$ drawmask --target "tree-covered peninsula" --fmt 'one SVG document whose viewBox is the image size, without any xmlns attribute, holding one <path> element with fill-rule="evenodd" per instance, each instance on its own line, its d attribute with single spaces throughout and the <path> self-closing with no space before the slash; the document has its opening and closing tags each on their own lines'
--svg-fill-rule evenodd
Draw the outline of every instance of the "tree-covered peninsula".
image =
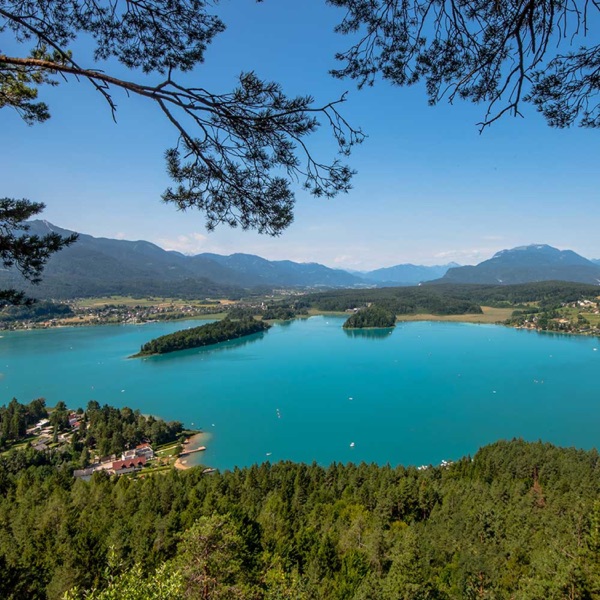
<svg viewBox="0 0 600 600">
<path fill-rule="evenodd" d="M 197 327 L 179 331 L 156 338 L 143 345 L 138 353 L 134 357 L 154 355 L 216 344 L 222 342 L 239 338 L 268 330 L 271 327 L 267 323 L 249 317 L 238 320 L 227 318 L 217 322 L 207 324 Z"/>
<path fill-rule="evenodd" d="M 350 316 L 343 325 L 344 329 L 380 328 L 390 328 L 395 326 L 396 319 L 396 315 L 391 311 L 376 305 L 372 305 L 359 310 Z"/>
</svg>

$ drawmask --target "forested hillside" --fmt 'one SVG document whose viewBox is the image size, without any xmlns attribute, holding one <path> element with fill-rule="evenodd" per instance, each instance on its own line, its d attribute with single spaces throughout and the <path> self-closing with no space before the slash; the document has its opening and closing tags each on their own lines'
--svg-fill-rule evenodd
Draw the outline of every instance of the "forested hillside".
<svg viewBox="0 0 600 600">
<path fill-rule="evenodd" d="M 83 598 L 85 589 L 98 588 L 93 598 L 159 598 L 330 599 L 365 600 L 499 598 L 540 599 L 595 598 L 600 590 L 600 462 L 599 452 L 557 448 L 548 444 L 516 441 L 495 443 L 452 465 L 423 469 L 359 464 L 322 466 L 288 463 L 266 464 L 206 476 L 196 469 L 140 479 L 112 478 L 97 473 L 89 483 L 74 480 L 69 472 L 52 466 L 44 453 L 16 452 L 0 457 L 0 598 L 60 598 L 67 589 L 78 588 L 71 596 Z"/>
<path fill-rule="evenodd" d="M 481 313 L 481 308 L 476 302 L 466 297 L 459 297 L 458 294 L 449 293 L 444 289 L 433 286 L 417 286 L 413 287 L 383 288 L 377 289 L 331 291 L 308 295 L 302 298 L 302 302 L 319 310 L 330 311 L 343 311 L 360 307 L 372 303 L 396 314 L 432 313 L 437 314 L 452 314 Z"/>
<path fill-rule="evenodd" d="M 425 284 L 421 286 L 356 290 L 336 290 L 306 295 L 295 302 L 306 307 L 313 307 L 320 310 L 342 311 L 374 303 L 399 315 L 404 314 L 429 313 L 439 315 L 481 313 L 480 305 L 505 307 L 532 302 L 539 302 L 541 306 L 552 306 L 585 298 L 594 298 L 600 294 L 600 287 L 592 285 L 557 281 L 541 282 L 511 285 L 449 284 Z"/>
</svg>

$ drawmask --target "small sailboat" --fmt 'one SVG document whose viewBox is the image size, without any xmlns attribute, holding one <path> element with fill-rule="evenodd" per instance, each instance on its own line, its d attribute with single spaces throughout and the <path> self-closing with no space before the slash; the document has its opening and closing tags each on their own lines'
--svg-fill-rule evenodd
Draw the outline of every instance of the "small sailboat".
<svg viewBox="0 0 600 600">
<path fill-rule="evenodd" d="M 355 443 L 353 442 L 351 442 L 350 445 L 351 448 L 355 447 Z"/>
</svg>

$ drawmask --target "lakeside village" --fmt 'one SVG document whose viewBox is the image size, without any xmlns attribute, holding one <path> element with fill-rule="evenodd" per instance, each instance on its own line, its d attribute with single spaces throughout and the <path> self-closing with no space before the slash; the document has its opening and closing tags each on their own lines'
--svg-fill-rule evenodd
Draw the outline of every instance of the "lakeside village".
<svg viewBox="0 0 600 600">
<path fill-rule="evenodd" d="M 284 290 L 275 290 L 273 295 L 244 300 L 208 299 L 194 301 L 148 297 L 143 299 L 118 297 L 93 300 L 77 300 L 61 301 L 39 300 L 30 306 L 8 306 L 0 309 L 0 330 L 46 329 L 56 327 L 126 324 L 138 324 L 199 318 L 221 318 L 225 315 L 241 311 L 245 314 L 260 315 L 271 305 L 273 299 L 294 295 L 302 295 L 302 292 L 288 292 Z"/>
<path fill-rule="evenodd" d="M 51 409 L 46 409 L 45 400 L 40 398 L 24 406 L 14 399 L 6 406 L 0 406 L 0 455 L 9 456 L 12 452 L 25 451 L 32 452 L 50 464 L 71 467 L 74 478 L 88 481 L 97 472 L 118 476 L 127 475 L 142 476 L 168 470 L 189 468 L 187 457 L 205 450 L 203 434 L 197 431 L 186 431 L 179 422 L 167 422 L 152 416 L 145 416 L 126 407 L 119 409 L 107 405 L 101 406 L 95 401 L 89 402 L 86 410 L 69 410 L 62 401 Z M 203 473 L 211 473 L 215 469 L 203 468 Z"/>
<path fill-rule="evenodd" d="M 30 307 L 10 306 L 0 311 L 0 329 L 7 330 L 34 329 L 42 329 L 56 327 L 119 324 L 137 324 L 161 321 L 205 317 L 224 312 L 225 308 L 218 300 L 204 303 L 198 303 L 179 301 L 164 301 L 157 299 L 147 299 L 139 304 L 104 303 L 97 305 L 80 304 L 76 301 L 57 302 L 53 301 L 38 301 Z"/>
<path fill-rule="evenodd" d="M 586 299 L 568 303 L 562 303 L 560 308 L 541 311 L 515 310 L 512 317 L 507 324 L 523 329 L 587 335 L 600 336 L 600 302 Z"/>
</svg>

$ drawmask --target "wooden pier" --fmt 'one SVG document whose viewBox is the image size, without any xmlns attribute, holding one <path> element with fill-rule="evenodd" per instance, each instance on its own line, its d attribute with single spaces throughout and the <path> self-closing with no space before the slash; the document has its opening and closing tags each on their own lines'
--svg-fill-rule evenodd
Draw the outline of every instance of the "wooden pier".
<svg viewBox="0 0 600 600">
<path fill-rule="evenodd" d="M 179 454 L 179 458 L 181 458 L 197 452 L 201 452 L 206 450 L 206 446 L 201 446 L 195 449 L 189 450 L 184 451 Z"/>
</svg>

